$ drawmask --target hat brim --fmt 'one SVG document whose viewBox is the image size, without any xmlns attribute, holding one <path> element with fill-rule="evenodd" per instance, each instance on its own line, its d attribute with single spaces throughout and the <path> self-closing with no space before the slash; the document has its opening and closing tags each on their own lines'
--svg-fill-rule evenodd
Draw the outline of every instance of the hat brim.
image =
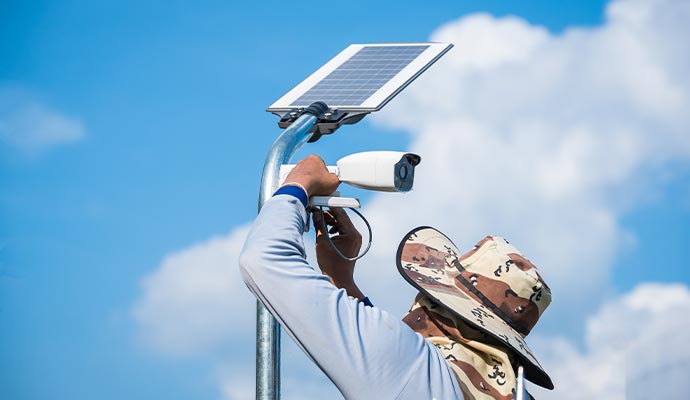
<svg viewBox="0 0 690 400">
<path fill-rule="evenodd" d="M 506 345 L 515 355 L 525 370 L 525 377 L 532 382 L 547 389 L 554 389 L 551 379 L 541 366 L 521 335 L 490 309 L 454 286 L 440 285 L 433 281 L 438 278 L 426 268 L 416 268 L 409 262 L 403 263 L 402 257 L 406 245 L 415 244 L 422 244 L 438 251 L 447 252 L 449 257 L 459 257 L 460 253 L 454 243 L 444 234 L 432 227 L 424 226 L 411 230 L 402 240 L 397 250 L 396 259 L 397 268 L 401 274 L 411 285 L 430 298 L 465 321 L 471 326 L 487 334 Z M 445 269 L 458 270 L 455 266 L 446 262 Z"/>
</svg>

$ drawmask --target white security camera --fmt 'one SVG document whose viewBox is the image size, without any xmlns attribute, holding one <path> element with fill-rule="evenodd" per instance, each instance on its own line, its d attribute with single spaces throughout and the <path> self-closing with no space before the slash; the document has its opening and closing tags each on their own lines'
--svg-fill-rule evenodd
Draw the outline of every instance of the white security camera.
<svg viewBox="0 0 690 400">
<path fill-rule="evenodd" d="M 414 179 L 414 170 L 421 160 L 419 154 L 390 151 L 371 151 L 352 154 L 341 159 L 333 166 L 327 167 L 330 172 L 336 174 L 341 182 L 363 189 L 388 192 L 406 192 L 412 190 Z M 338 197 L 340 193 L 336 192 L 328 196 L 311 196 L 309 205 L 316 206 L 360 208 L 359 199 Z M 280 183 L 282 184 L 295 165 L 282 165 L 280 171 Z"/>
<path fill-rule="evenodd" d="M 337 162 L 336 173 L 341 181 L 353 186 L 368 190 L 391 192 L 406 192 L 412 189 L 414 177 L 414 168 L 421 162 L 421 157 L 416 154 L 390 151 L 372 151 L 352 154 L 341 159 Z"/>
<path fill-rule="evenodd" d="M 414 178 L 414 169 L 421 162 L 421 158 L 418 154 L 390 151 L 371 151 L 352 154 L 340 159 L 335 166 L 328 166 L 328 170 L 338 176 L 341 182 L 363 189 L 388 192 L 406 192 L 412 189 Z M 280 171 L 280 179 L 281 185 L 295 165 L 282 165 Z"/>
</svg>

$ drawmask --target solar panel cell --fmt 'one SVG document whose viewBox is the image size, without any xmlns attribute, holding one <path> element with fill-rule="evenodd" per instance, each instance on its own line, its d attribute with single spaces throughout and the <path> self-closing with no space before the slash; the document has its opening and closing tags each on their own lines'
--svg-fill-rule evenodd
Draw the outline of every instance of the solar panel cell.
<svg viewBox="0 0 690 400">
<path fill-rule="evenodd" d="M 305 107 L 316 101 L 322 101 L 334 108 L 356 107 L 361 105 L 430 46 L 427 45 L 412 45 L 408 46 L 365 46 L 316 84 L 292 102 L 289 106 L 296 107 Z"/>
</svg>

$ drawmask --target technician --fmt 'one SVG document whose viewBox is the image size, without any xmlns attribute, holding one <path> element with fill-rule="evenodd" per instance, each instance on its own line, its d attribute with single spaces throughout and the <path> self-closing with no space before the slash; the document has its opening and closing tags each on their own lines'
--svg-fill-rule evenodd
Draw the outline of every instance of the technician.
<svg viewBox="0 0 690 400">
<path fill-rule="evenodd" d="M 420 291 L 411 310 L 401 321 L 371 304 L 353 280 L 354 262 L 338 257 L 327 240 L 328 234 L 339 234 L 331 239 L 343 254 L 355 256 L 361 245 L 361 237 L 343 210 L 332 209 L 323 215 L 314 212 L 314 224 L 317 230 L 316 253 L 321 274 L 308 265 L 302 236 L 308 219 L 306 207 L 310 195 L 328 195 L 336 190 L 340 182 L 336 175 L 329 173 L 322 159 L 314 155 L 301 160 L 287 177 L 283 186 L 265 203 L 248 236 L 240 257 L 240 268 L 247 286 L 275 317 L 285 330 L 336 386 L 346 399 L 405 399 L 416 400 L 495 399 L 508 400 L 514 397 L 517 365 L 524 365 L 527 378 L 549 389 L 554 386 L 523 340 L 550 302 L 550 291 L 534 265 L 506 240 L 496 236 L 487 236 L 471 251 L 461 256 L 449 238 L 432 228 L 422 226 L 413 231 L 402 241 L 396 258 L 399 270 L 405 279 Z"/>
<path fill-rule="evenodd" d="M 248 287 L 276 318 L 284 329 L 330 379 L 346 399 L 422 399 L 453 400 L 463 398 L 453 374 L 440 352 L 402 322 L 381 309 L 367 305 L 367 300 L 353 280 L 354 262 L 346 262 L 329 253 L 329 244 L 317 239 L 317 258 L 324 275 L 316 271 L 308 264 L 302 237 L 307 219 L 306 204 L 310 195 L 327 195 L 335 191 L 340 182 L 336 175 L 329 173 L 322 159 L 313 155 L 300 161 L 287 177 L 283 186 L 263 206 L 246 240 L 240 259 L 241 272 Z M 337 226 L 341 233 L 335 239 L 341 242 L 340 250 L 349 255 L 358 250 L 362 239 L 348 221 L 348 226 Z M 340 217 L 340 212 L 334 211 L 325 217 L 331 222 Z"/>
</svg>

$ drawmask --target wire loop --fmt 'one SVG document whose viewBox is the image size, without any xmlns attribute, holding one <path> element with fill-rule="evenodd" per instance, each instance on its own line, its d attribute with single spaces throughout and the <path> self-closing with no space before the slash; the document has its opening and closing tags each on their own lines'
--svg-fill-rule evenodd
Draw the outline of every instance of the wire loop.
<svg viewBox="0 0 690 400">
<path fill-rule="evenodd" d="M 364 222 L 367 228 L 368 232 L 369 240 L 366 249 L 360 254 L 354 257 L 348 257 L 343 254 L 342 253 L 333 242 L 328 234 L 328 230 L 326 225 L 323 207 L 319 205 L 319 210 L 321 214 L 322 223 L 323 225 L 322 229 L 323 229 L 328 241 L 338 256 L 345 260 L 350 261 L 355 261 L 360 259 L 366 255 L 370 249 L 373 240 L 372 231 L 371 227 L 367 219 L 357 210 L 348 206 L 347 208 L 357 214 Z"/>
</svg>

